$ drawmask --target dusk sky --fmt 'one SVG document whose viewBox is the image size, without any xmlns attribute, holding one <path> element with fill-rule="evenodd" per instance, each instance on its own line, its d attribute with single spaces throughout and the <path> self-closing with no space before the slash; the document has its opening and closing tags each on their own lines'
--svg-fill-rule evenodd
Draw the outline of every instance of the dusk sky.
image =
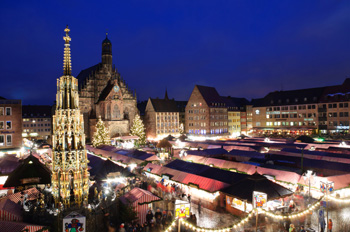
<svg viewBox="0 0 350 232">
<path fill-rule="evenodd" d="M 254 1 L 244 0 L 240 1 L 172 0 L 76 1 L 61 0 L 63 1 L 2 1 L 0 11 L 0 23 L 1 27 L 0 48 L 1 53 L 0 62 L 0 96 L 11 99 L 22 99 L 24 104 L 53 104 L 56 92 L 56 79 L 62 75 L 64 27 L 68 24 L 70 28 L 73 76 L 77 76 L 81 70 L 101 62 L 101 44 L 107 29 L 113 46 L 113 62 L 131 89 L 136 90 L 139 100 L 164 96 L 165 87 L 168 89 L 169 97 L 179 100 L 187 100 L 195 84 L 214 86 L 221 95 L 251 98 L 264 97 L 269 91 L 316 87 L 341 84 L 350 73 L 350 1 L 335 0 L 331 1 L 314 0 L 302 1 L 260 0 Z"/>
</svg>

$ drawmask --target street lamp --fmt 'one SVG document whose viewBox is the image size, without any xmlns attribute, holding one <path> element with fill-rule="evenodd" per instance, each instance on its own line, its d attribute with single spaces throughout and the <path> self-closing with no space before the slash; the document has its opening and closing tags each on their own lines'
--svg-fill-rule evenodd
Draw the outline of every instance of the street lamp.
<svg viewBox="0 0 350 232">
<path fill-rule="evenodd" d="M 311 194 L 311 177 L 313 177 L 317 174 L 313 173 L 313 171 L 311 170 L 307 170 L 307 172 L 303 174 L 305 175 L 303 176 L 305 181 L 308 179 L 309 188 L 308 201 L 310 202 L 311 197 L 310 192 Z"/>
</svg>

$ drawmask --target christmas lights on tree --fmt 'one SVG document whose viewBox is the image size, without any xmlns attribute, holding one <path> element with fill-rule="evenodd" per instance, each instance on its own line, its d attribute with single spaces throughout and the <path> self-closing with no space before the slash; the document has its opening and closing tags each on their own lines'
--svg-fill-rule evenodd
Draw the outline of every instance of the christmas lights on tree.
<svg viewBox="0 0 350 232">
<path fill-rule="evenodd" d="M 109 131 L 108 128 L 106 128 L 103 122 L 100 117 L 97 123 L 96 127 L 96 131 L 94 134 L 92 143 L 94 147 L 97 147 L 101 145 L 110 145 L 111 143 L 109 135 Z"/>
<path fill-rule="evenodd" d="M 140 145 L 145 144 L 146 139 L 145 134 L 145 130 L 144 125 L 138 114 L 137 113 L 133 121 L 133 125 L 130 130 L 130 135 L 134 136 L 138 136 L 139 137 L 138 144 Z"/>
</svg>

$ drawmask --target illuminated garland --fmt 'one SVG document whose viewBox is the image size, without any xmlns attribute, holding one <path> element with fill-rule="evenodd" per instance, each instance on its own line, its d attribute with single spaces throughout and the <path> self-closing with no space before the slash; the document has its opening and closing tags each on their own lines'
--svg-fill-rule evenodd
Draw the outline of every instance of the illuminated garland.
<svg viewBox="0 0 350 232">
<path fill-rule="evenodd" d="M 229 227 L 217 229 L 210 229 L 198 227 L 192 224 L 185 220 L 180 219 L 180 223 L 193 230 L 193 231 L 206 232 L 228 232 L 232 229 L 234 228 L 235 229 L 243 225 L 248 222 L 248 221 L 255 213 L 256 212 L 252 211 L 246 217 L 242 219 L 238 222 Z M 170 232 L 176 224 L 176 220 L 174 220 L 170 226 L 164 231 L 166 232 Z"/>
<path fill-rule="evenodd" d="M 350 199 L 339 199 L 329 195 L 326 197 L 331 200 L 335 201 L 339 203 L 350 203 Z"/>
<path fill-rule="evenodd" d="M 286 215 L 281 215 L 272 213 L 263 209 L 261 209 L 262 212 L 266 214 L 266 215 L 275 219 L 285 219 L 290 218 L 288 219 L 293 219 L 304 216 L 307 214 L 308 214 L 315 209 L 320 206 L 320 204 L 324 197 L 322 197 L 315 203 L 307 209 L 298 213 L 294 213 Z"/>
</svg>

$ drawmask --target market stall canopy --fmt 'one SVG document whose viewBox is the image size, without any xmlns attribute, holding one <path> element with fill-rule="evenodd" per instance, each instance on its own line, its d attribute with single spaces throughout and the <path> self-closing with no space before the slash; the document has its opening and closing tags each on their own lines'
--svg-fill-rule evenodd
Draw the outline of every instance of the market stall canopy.
<svg viewBox="0 0 350 232">
<path fill-rule="evenodd" d="M 97 166 L 95 170 L 93 169 L 91 170 L 91 174 L 95 175 L 95 180 L 104 180 L 106 179 L 108 174 L 110 173 L 114 173 L 118 172 L 124 177 L 126 177 L 134 175 L 129 170 L 129 169 L 123 167 L 116 164 L 112 161 L 108 159 L 107 158 L 98 168 Z"/>
<path fill-rule="evenodd" d="M 276 199 L 288 196 L 293 194 L 293 191 L 290 190 L 272 181 L 268 180 L 265 176 L 261 175 L 256 172 L 252 175 L 248 176 L 240 181 L 235 183 L 229 187 L 222 189 L 221 192 L 243 200 L 247 200 L 247 202 L 252 203 L 252 198 L 254 190 L 255 191 L 266 193 L 268 200 Z"/>
<path fill-rule="evenodd" d="M 14 155 L 4 155 L 4 156 L 0 158 L 0 173 L 3 174 L 8 174 L 10 173 L 18 167 L 20 163 L 19 164 L 19 159 Z"/>
<path fill-rule="evenodd" d="M 170 142 L 166 139 L 162 139 L 157 145 L 156 147 L 159 148 L 171 148 L 172 146 Z"/>
<path fill-rule="evenodd" d="M 137 136 L 123 136 L 119 137 L 115 137 L 111 139 L 118 140 L 137 140 L 140 138 Z"/>
<path fill-rule="evenodd" d="M 1 232 L 7 232 L 24 231 L 33 232 L 37 231 L 42 230 L 42 232 L 47 232 L 50 230 L 48 229 L 44 229 L 43 230 L 44 226 L 38 225 L 33 225 L 26 223 L 22 222 L 6 221 L 0 221 L 0 224 Z"/>
<path fill-rule="evenodd" d="M 21 206 L 15 203 L 9 199 L 5 199 L 1 201 L 0 202 L 0 220 L 3 221 L 21 221 L 23 216 L 22 217 L 22 213 Z"/>
<path fill-rule="evenodd" d="M 211 157 L 220 156 L 228 153 L 227 150 L 220 148 L 216 148 L 212 149 L 196 150 L 189 150 L 187 151 L 187 155 L 195 155 L 200 156 Z"/>
<path fill-rule="evenodd" d="M 36 158 L 32 155 L 30 155 L 24 160 L 23 160 L 21 164 L 10 174 L 9 175 L 4 185 L 4 187 L 14 187 L 27 185 L 46 184 L 50 184 L 51 182 L 51 171 L 42 163 Z"/>
<path fill-rule="evenodd" d="M 21 202 L 21 204 L 22 204 L 25 197 L 26 197 L 26 199 L 30 201 L 33 200 L 38 199 L 40 195 L 40 192 L 35 188 L 31 188 L 23 191 L 8 195 L 2 199 L 8 199 L 12 201 L 17 204 L 19 203 L 17 202 Z"/>
<path fill-rule="evenodd" d="M 149 203 L 161 200 L 162 199 L 154 195 L 150 192 L 146 190 L 136 187 L 122 196 L 121 195 L 120 199 L 124 204 L 128 204 L 137 202 L 137 204 L 149 204 Z"/>
</svg>

